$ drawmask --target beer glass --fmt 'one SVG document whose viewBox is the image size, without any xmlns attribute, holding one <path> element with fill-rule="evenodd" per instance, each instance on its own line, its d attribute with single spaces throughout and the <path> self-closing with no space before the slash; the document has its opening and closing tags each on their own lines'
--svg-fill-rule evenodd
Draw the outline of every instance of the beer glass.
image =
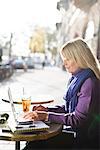
<svg viewBox="0 0 100 150">
<path fill-rule="evenodd" d="M 23 112 L 27 112 L 30 111 L 31 101 L 31 96 L 27 95 L 23 95 L 22 100 Z"/>
</svg>

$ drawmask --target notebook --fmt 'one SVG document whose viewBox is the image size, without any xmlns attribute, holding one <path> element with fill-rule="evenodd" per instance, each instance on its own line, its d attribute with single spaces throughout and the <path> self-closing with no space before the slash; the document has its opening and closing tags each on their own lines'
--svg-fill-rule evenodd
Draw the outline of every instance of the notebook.
<svg viewBox="0 0 100 150">
<path fill-rule="evenodd" d="M 8 95 L 10 103 L 11 110 L 11 114 L 8 120 L 8 125 L 11 130 L 13 133 L 18 133 L 16 134 L 20 133 L 35 132 L 40 131 L 44 131 L 48 129 L 49 129 L 49 127 L 45 122 L 41 121 L 33 121 L 35 122 L 31 121 L 27 120 L 27 121 L 22 118 L 22 120 L 21 118 L 19 122 L 15 109 L 15 107 L 13 102 L 12 93 L 11 95 L 11 90 L 12 89 L 8 88 Z"/>
</svg>

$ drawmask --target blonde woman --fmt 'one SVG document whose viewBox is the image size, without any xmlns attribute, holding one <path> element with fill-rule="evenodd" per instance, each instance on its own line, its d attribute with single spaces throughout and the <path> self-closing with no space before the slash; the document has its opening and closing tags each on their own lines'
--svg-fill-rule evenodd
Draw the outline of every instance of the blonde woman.
<svg viewBox="0 0 100 150">
<path fill-rule="evenodd" d="M 67 126 L 71 126 L 71 130 L 72 128 L 77 134 L 76 146 L 84 148 L 99 148 L 99 134 L 100 117 L 99 119 L 100 111 L 100 68 L 98 60 L 94 57 L 88 45 L 83 39 L 79 38 L 78 38 L 64 44 L 61 48 L 60 52 L 62 60 L 66 70 L 72 74 L 72 78 L 70 80 L 66 89 L 66 93 L 64 95 L 65 105 L 63 106 L 58 106 L 54 108 L 45 108 L 42 106 L 34 107 L 33 109 L 34 111 L 29 113 L 23 117 L 27 118 L 30 118 L 34 120 L 48 120 L 52 122 L 60 123 Z M 55 146 L 50 145 L 48 141 L 48 143 L 51 148 L 54 147 L 60 147 L 59 143 L 61 142 L 57 141 L 57 146 L 55 141 Z M 61 139 L 66 141 L 66 147 L 67 149 L 67 139 Z"/>
</svg>

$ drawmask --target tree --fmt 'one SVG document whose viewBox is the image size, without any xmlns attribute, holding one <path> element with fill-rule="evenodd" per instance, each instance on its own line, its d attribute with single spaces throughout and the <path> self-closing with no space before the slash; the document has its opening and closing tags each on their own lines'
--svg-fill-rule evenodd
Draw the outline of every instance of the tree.
<svg viewBox="0 0 100 150">
<path fill-rule="evenodd" d="M 57 44 L 56 35 L 56 31 L 51 31 L 51 29 L 49 28 L 44 28 L 37 26 L 39 27 L 36 27 L 33 34 L 32 35 L 30 39 L 29 48 L 30 49 L 32 53 L 39 52 L 45 53 L 45 55 L 48 51 L 51 52 L 53 59 L 56 55 L 57 53 L 57 46 L 56 42 Z"/>
<path fill-rule="evenodd" d="M 35 27 L 37 28 L 35 29 L 33 34 L 31 38 L 30 39 L 29 48 L 33 54 L 35 52 L 40 52 L 44 53 L 45 51 L 45 32 L 44 28 L 39 27 Z"/>
</svg>

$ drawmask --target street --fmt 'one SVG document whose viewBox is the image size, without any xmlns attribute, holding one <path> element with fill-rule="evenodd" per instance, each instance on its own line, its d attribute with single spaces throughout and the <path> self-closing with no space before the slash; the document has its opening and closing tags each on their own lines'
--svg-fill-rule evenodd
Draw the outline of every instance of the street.
<svg viewBox="0 0 100 150">
<path fill-rule="evenodd" d="M 8 98 L 8 92 L 7 94 L 8 87 L 10 87 L 12 91 L 12 94 L 16 96 L 16 98 L 20 96 L 22 93 L 23 86 L 24 88 L 26 93 L 27 93 L 33 96 L 31 97 L 34 98 L 34 100 L 37 95 L 47 95 L 54 99 L 54 102 L 49 104 L 45 104 L 47 107 L 48 105 L 52 106 L 56 104 L 63 104 L 64 100 L 63 99 L 63 95 L 65 90 L 66 84 L 69 78 L 69 75 L 64 71 L 59 68 L 55 67 L 46 67 L 43 69 L 35 69 L 29 70 L 26 72 L 25 72 L 22 70 L 17 70 L 13 75 L 13 76 L 0 83 L 0 111 L 3 112 L 10 110 L 9 103 L 7 103 L 2 101 L 2 98 Z M 14 142 L 0 141 L 0 150 L 14 150 Z M 17 108 L 21 107 L 23 106 L 16 105 Z M 21 142 L 23 148 L 23 146 L 25 142 Z"/>
<path fill-rule="evenodd" d="M 22 94 L 23 90 L 23 86 L 25 91 L 25 92 L 32 96 L 32 98 L 36 99 L 36 96 L 41 95 L 47 95 L 54 99 L 55 100 L 53 104 L 58 104 L 63 102 L 62 99 L 69 76 L 68 77 L 67 73 L 59 68 L 55 67 L 46 67 L 43 69 L 35 69 L 29 70 L 26 72 L 22 71 L 24 70 L 19 70 L 15 71 L 15 72 L 12 77 L 11 77 L 0 83 L 0 103 L 2 104 L 4 104 L 4 102 L 2 103 L 2 98 L 8 99 L 8 92 L 7 94 L 8 87 L 10 87 L 13 94 L 16 98 L 19 98 Z M 5 109 L 3 106 L 0 110 L 0 111 L 4 111 Z M 4 106 L 6 107 L 6 103 Z M 8 109 L 8 106 L 7 107 Z"/>
</svg>

